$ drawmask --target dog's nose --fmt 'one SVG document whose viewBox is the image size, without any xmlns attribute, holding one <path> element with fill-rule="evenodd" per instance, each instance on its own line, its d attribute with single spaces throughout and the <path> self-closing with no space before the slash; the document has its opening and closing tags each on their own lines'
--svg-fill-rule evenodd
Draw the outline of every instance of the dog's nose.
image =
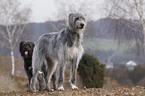
<svg viewBox="0 0 145 96">
<path fill-rule="evenodd" d="M 84 25 L 84 24 L 82 23 L 80 24 L 83 29 Z"/>
</svg>

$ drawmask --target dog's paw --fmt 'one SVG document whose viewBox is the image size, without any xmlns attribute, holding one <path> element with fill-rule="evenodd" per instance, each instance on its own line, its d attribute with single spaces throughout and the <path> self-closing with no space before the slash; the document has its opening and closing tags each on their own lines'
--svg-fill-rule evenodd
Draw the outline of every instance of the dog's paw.
<svg viewBox="0 0 145 96">
<path fill-rule="evenodd" d="M 53 89 L 45 89 L 49 92 L 53 92 L 55 90 Z"/>
<path fill-rule="evenodd" d="M 30 88 L 29 92 L 34 93 L 37 91 L 35 90 L 31 90 Z"/>
<path fill-rule="evenodd" d="M 30 84 L 29 92 L 33 93 L 37 91 L 35 87 L 32 87 Z"/>
<path fill-rule="evenodd" d="M 62 86 L 58 87 L 59 92 L 60 91 L 63 91 L 65 89 L 63 88 L 65 87 Z"/>
<path fill-rule="evenodd" d="M 45 88 L 39 88 L 39 91 L 41 91 L 45 90 Z"/>
<path fill-rule="evenodd" d="M 44 89 L 47 90 L 49 92 L 53 92 L 55 90 L 53 89 L 48 88 Z"/>
<path fill-rule="evenodd" d="M 55 88 L 54 86 L 53 90 L 57 90 L 56 86 Z"/>
<path fill-rule="evenodd" d="M 78 88 L 76 85 L 72 84 L 71 83 L 71 87 L 73 90 L 77 90 Z"/>
<path fill-rule="evenodd" d="M 49 92 L 53 92 L 55 90 L 53 89 L 44 89 L 47 90 Z"/>
<path fill-rule="evenodd" d="M 51 92 L 55 91 L 53 90 L 55 89 L 51 89 Z"/>
</svg>

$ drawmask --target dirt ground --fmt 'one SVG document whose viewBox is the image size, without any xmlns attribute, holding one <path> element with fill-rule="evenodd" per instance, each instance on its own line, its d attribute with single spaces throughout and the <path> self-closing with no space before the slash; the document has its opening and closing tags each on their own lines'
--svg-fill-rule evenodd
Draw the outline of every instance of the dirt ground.
<svg viewBox="0 0 145 96">
<path fill-rule="evenodd" d="M 79 76 L 77 75 L 78 80 L 77 81 L 79 89 L 77 90 L 72 90 L 71 87 L 69 83 L 69 74 L 66 74 L 67 79 L 66 77 L 65 79 L 64 86 L 65 90 L 63 91 L 55 91 L 51 92 L 45 91 L 38 91 L 34 93 L 31 93 L 27 91 L 29 87 L 28 85 L 28 81 L 26 77 L 22 75 L 20 76 L 22 77 L 16 77 L 13 79 L 11 79 L 9 75 L 5 74 L 0 74 L 0 96 L 145 96 L 145 87 L 140 86 L 130 87 L 121 87 L 105 88 L 83 88 L 81 81 Z"/>
<path fill-rule="evenodd" d="M 112 89 L 98 88 L 91 88 L 85 89 L 87 88 L 75 90 L 67 89 L 63 91 L 56 91 L 50 92 L 44 91 L 32 93 L 25 91 L 21 91 L 15 92 L 17 91 L 2 93 L 0 93 L 0 96 L 51 96 L 49 95 L 54 96 L 145 96 L 145 88 L 140 86 L 135 86 L 137 87 L 132 87 L 126 88 L 124 87 Z"/>
</svg>

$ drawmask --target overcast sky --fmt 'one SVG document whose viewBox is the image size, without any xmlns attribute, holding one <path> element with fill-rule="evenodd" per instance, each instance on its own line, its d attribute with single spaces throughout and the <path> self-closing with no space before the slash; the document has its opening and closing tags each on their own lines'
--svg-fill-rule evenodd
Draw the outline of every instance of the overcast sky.
<svg viewBox="0 0 145 96">
<path fill-rule="evenodd" d="M 57 6 L 59 6 L 58 3 L 55 2 L 58 0 L 21 0 L 23 6 L 26 6 L 31 8 L 32 12 L 30 22 L 44 22 L 48 20 L 56 20 L 59 18 L 55 17 L 59 14 L 59 11 L 57 10 L 59 10 Z M 91 16 L 92 15 L 91 19 L 94 20 L 96 20 L 100 18 L 103 18 L 102 12 L 100 11 L 99 11 L 103 4 L 104 0 L 87 0 L 88 1 L 89 1 L 92 7 L 90 10 L 90 12 L 92 12 Z M 78 4 L 74 4 L 77 5 L 73 7 L 76 7 L 80 5 Z M 86 2 L 86 0 L 83 0 L 81 1 Z M 67 0 L 68 2 L 65 3 L 69 3 L 69 1 L 70 0 Z M 77 0 L 78 2 L 74 2 L 76 3 L 78 3 L 80 2 Z M 73 0 L 75 1 L 77 1 L 75 0 Z M 87 15 L 89 15 L 88 13 Z"/>
</svg>

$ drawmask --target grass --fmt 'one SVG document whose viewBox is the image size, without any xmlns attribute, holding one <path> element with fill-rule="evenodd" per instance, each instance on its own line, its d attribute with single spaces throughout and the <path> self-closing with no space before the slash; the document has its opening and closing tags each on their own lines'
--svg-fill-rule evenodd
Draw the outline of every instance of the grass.
<svg viewBox="0 0 145 96">
<path fill-rule="evenodd" d="M 19 90 L 16 86 L 16 84 L 14 80 L 10 78 L 12 77 L 10 76 L 8 76 L 4 74 L 0 74 L 0 92 L 8 92 L 15 91 L 19 91 Z"/>
</svg>

